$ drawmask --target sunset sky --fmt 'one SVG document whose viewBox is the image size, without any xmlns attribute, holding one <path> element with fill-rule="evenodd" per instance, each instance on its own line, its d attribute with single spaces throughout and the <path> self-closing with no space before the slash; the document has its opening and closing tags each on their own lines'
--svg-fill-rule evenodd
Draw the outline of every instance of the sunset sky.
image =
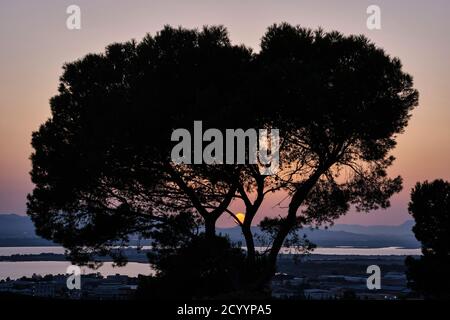
<svg viewBox="0 0 450 320">
<path fill-rule="evenodd" d="M 355 1 L 301 1 L 297 0 L 267 1 L 262 0 L 192 1 L 124 1 L 100 0 L 42 1 L 1 0 L 0 8 L 0 213 L 26 214 L 26 194 L 32 190 L 29 174 L 31 166 L 29 159 L 32 150 L 30 144 L 31 133 L 50 116 L 49 100 L 56 92 L 62 65 L 92 52 L 101 52 L 109 43 L 126 41 L 132 38 L 139 40 L 148 32 L 153 34 L 167 24 L 192 28 L 204 25 L 222 24 L 228 28 L 233 43 L 238 44 L 242 43 L 258 51 L 260 39 L 268 26 L 277 22 L 287 22 L 313 28 L 321 26 L 327 31 L 337 30 L 347 34 L 364 34 L 389 53 L 400 58 L 406 71 L 414 77 L 415 86 L 420 94 L 420 101 L 404 134 L 398 138 L 398 146 L 393 154 L 398 158 L 389 173 L 404 177 L 404 191 L 392 198 L 392 207 L 388 210 L 366 214 L 352 213 L 340 219 L 339 223 L 374 224 L 399 224 L 410 218 L 407 212 L 407 204 L 411 187 L 418 181 L 440 178 L 450 180 L 450 49 L 450 2 L 446 0 L 424 1 Z M 66 25 L 66 7 L 76 3 L 81 9 L 81 30 L 67 30 Z M 366 26 L 366 7 L 376 3 L 381 9 L 381 30 L 368 30 Z M 275 196 L 262 207 L 262 213 L 281 212 L 271 208 L 278 201 Z M 227 218 L 222 221 L 222 225 L 232 225 L 232 220 Z"/>
</svg>

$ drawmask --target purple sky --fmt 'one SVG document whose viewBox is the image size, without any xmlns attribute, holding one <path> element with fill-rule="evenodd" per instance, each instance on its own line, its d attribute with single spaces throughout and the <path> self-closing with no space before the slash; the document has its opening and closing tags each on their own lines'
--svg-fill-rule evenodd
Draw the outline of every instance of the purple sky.
<svg viewBox="0 0 450 320">
<path fill-rule="evenodd" d="M 395 155 L 397 160 L 391 171 L 392 175 L 401 174 L 404 179 L 404 191 L 392 199 L 393 206 L 389 210 L 364 214 L 351 213 L 339 221 L 346 223 L 371 224 L 399 224 L 409 218 L 406 209 L 410 190 L 416 181 L 439 178 L 450 179 L 450 92 L 449 88 L 450 54 L 450 43 L 447 36 L 450 31 L 450 2 L 444 0 L 438 1 L 267 1 L 260 0 L 238 1 L 99 1 L 33 1 L 1 0 L 0 8 L 0 213 L 25 213 L 26 194 L 33 189 L 29 178 L 30 162 L 28 158 L 31 152 L 30 141 L 31 132 L 50 116 L 48 99 L 55 94 L 63 63 L 74 60 L 90 52 L 100 52 L 109 43 L 142 38 L 147 32 L 154 33 L 166 24 L 199 27 L 206 24 L 222 24 L 226 26 L 234 43 L 243 43 L 258 50 L 259 40 L 268 25 L 283 21 L 313 28 L 321 26 L 326 30 L 336 29 L 347 34 L 365 34 L 378 45 L 386 49 L 389 54 L 400 57 L 406 71 L 414 76 L 415 86 L 420 91 L 420 102 L 405 133 L 399 137 Z M 69 4 L 77 4 L 81 7 L 82 30 L 68 30 L 65 23 L 67 18 L 66 9 Z M 381 7 L 381 30 L 368 30 L 366 26 L 366 7 L 372 3 Z M 274 212 L 273 206 L 278 200 L 279 195 L 266 202 L 262 212 Z M 223 224 L 228 225 L 232 223 L 229 219 L 224 219 Z"/>
</svg>

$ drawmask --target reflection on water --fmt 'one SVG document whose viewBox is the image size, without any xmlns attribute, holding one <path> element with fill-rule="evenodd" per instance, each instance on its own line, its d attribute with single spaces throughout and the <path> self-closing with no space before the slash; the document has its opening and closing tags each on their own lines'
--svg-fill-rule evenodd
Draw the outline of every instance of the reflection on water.
<svg viewBox="0 0 450 320">
<path fill-rule="evenodd" d="M 34 247 L 0 247 L 0 256 L 10 256 L 16 254 L 23 254 L 21 255 L 30 254 L 52 253 L 54 254 L 64 254 L 65 250 L 63 247 L 59 246 L 38 246 Z M 144 250 L 146 249 L 150 249 L 150 247 L 148 246 L 144 246 L 140 248 Z M 135 248 L 137 247 L 130 246 L 130 247 Z"/>
<path fill-rule="evenodd" d="M 319 255 L 347 255 L 352 256 L 352 255 L 375 256 L 398 256 L 417 255 L 421 255 L 421 249 L 410 249 L 395 247 L 373 248 L 364 248 L 344 247 L 340 247 L 324 248 L 320 247 L 316 248 L 312 251 L 312 254 Z M 283 247 L 280 251 L 281 254 L 298 254 L 299 250 L 295 248 L 289 248 Z M 256 251 L 263 252 L 268 249 L 265 247 L 256 247 Z"/>
<path fill-rule="evenodd" d="M 322 255 L 363 255 L 367 256 L 388 255 L 400 256 L 413 255 L 421 255 L 421 249 L 409 249 L 396 247 L 374 248 L 363 248 L 341 247 L 334 248 L 317 248 L 311 253 Z M 283 253 L 290 253 L 289 249 L 285 249 Z"/>
<path fill-rule="evenodd" d="M 65 274 L 67 268 L 70 264 L 70 262 L 58 261 L 34 261 L 30 262 L 0 262 L 0 280 L 9 277 L 12 279 L 16 279 L 24 276 L 29 277 L 35 274 L 39 275 L 54 274 Z M 149 264 L 129 262 L 125 267 L 113 267 L 112 262 L 106 262 L 98 269 L 94 270 L 86 267 L 82 267 L 82 274 L 94 273 L 99 272 L 104 276 L 118 274 L 127 275 L 131 277 L 136 277 L 140 274 L 145 275 L 149 275 L 154 272 Z"/>
<path fill-rule="evenodd" d="M 331 248 L 316 248 L 313 252 L 313 254 L 336 255 L 400 255 L 398 256 L 407 255 L 421 255 L 421 249 L 408 249 L 396 247 L 372 248 L 337 247 Z M 64 254 L 64 247 L 50 246 L 48 247 L 0 247 L 0 256 L 9 256 L 15 254 L 36 254 L 45 253 Z M 280 253 L 293 253 L 293 249 L 283 248 Z M 142 249 L 149 249 L 150 247 L 143 246 Z M 265 248 L 260 247 L 259 250 L 263 251 Z"/>
<path fill-rule="evenodd" d="M 55 246 L 46 246 L 44 247 L 0 247 L 0 256 L 10 256 L 14 254 L 38 254 L 45 253 L 64 254 L 65 249 L 63 247 Z"/>
<path fill-rule="evenodd" d="M 25 276 L 29 277 L 35 274 L 43 275 L 50 274 L 64 274 L 69 263 L 64 261 L 22 261 L 18 262 L 0 262 L 0 279 L 4 279 L 8 277 L 15 279 Z M 363 248 L 341 247 L 335 248 L 316 248 L 312 253 L 319 255 L 362 255 L 369 256 L 382 255 L 387 256 L 392 255 L 396 256 L 415 255 L 421 255 L 421 249 L 407 249 L 395 247 L 377 248 Z M 111 275 L 116 273 L 135 277 L 140 274 L 147 275 L 151 274 L 155 271 L 146 263 L 129 262 L 125 267 L 113 267 L 112 262 L 106 262 L 99 269 L 95 270 L 84 267 L 82 269 L 84 273 L 100 272 L 103 276 Z M 0 256 L 9 256 L 15 254 L 34 254 L 47 253 L 64 254 L 64 247 L 0 247 Z M 281 253 L 296 253 L 292 249 L 282 248 Z M 260 251 L 264 248 L 258 248 Z"/>
</svg>

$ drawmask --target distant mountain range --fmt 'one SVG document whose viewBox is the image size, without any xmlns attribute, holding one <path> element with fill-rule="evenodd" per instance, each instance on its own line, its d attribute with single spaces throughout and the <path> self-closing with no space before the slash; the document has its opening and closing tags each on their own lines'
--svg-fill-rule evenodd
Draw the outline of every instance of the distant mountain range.
<svg viewBox="0 0 450 320">
<path fill-rule="evenodd" d="M 318 229 L 306 228 L 299 231 L 301 236 L 306 235 L 310 241 L 321 247 L 337 247 L 342 246 L 375 248 L 388 247 L 420 248 L 420 242 L 417 241 L 411 229 L 415 221 L 408 221 L 400 225 L 394 226 L 384 226 L 380 225 L 368 226 L 339 224 L 327 229 Z M 217 231 L 225 235 L 228 235 L 232 241 L 246 243 L 238 226 L 233 228 L 219 228 Z M 260 233 L 259 227 L 252 227 L 252 233 Z"/>
<path fill-rule="evenodd" d="M 33 224 L 31 220 L 28 216 L 22 216 L 14 214 L 0 214 L 0 238 L 35 238 L 36 236 Z"/>
<path fill-rule="evenodd" d="M 336 231 L 341 231 L 369 235 L 394 235 L 398 236 L 405 235 L 413 236 L 412 228 L 415 224 L 414 220 L 409 220 L 400 225 L 378 225 L 366 226 L 350 224 L 338 224 L 330 228 L 329 230 Z"/>
<path fill-rule="evenodd" d="M 419 248 L 420 244 L 415 238 L 411 229 L 415 222 L 411 220 L 400 225 L 394 226 L 379 225 L 367 226 L 343 224 L 337 224 L 328 229 L 312 229 L 306 228 L 299 231 L 301 235 L 306 234 L 307 238 L 318 246 L 323 247 L 351 246 L 354 247 L 392 247 Z M 14 214 L 0 214 L 0 246 L 49 246 L 55 244 L 36 235 L 33 223 L 28 216 L 22 216 Z M 239 227 L 231 228 L 218 228 L 217 232 L 228 236 L 232 241 L 237 242 L 246 243 L 245 242 Z M 252 227 L 253 233 L 260 233 L 259 227 Z"/>
<path fill-rule="evenodd" d="M 52 242 L 37 236 L 35 232 L 34 224 L 28 216 L 22 216 L 15 214 L 0 214 L 0 246 L 4 247 L 7 246 L 49 246 L 56 245 Z"/>
</svg>

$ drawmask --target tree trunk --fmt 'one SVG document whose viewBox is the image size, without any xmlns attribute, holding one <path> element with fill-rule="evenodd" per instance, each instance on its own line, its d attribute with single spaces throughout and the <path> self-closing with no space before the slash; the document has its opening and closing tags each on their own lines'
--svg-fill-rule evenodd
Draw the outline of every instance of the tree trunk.
<svg viewBox="0 0 450 320">
<path fill-rule="evenodd" d="M 298 209 L 307 197 L 310 191 L 315 185 L 324 171 L 325 170 L 318 170 L 307 179 L 302 185 L 298 187 L 291 200 L 286 218 L 281 223 L 280 229 L 273 242 L 269 255 L 266 267 L 258 284 L 258 287 L 263 288 L 266 286 L 273 276 L 276 270 L 277 257 L 287 236 L 291 230 L 296 224 L 297 220 L 297 216 L 296 216 Z"/>
<path fill-rule="evenodd" d="M 216 226 L 215 226 L 217 218 L 211 216 L 207 216 L 206 218 L 205 216 L 205 234 L 207 239 L 212 239 L 215 237 L 216 233 Z"/>
<path fill-rule="evenodd" d="M 256 256 L 254 241 L 250 226 L 251 225 L 243 225 L 242 227 L 242 231 L 246 242 L 247 250 L 247 258 L 248 262 L 252 264 L 253 263 L 255 262 Z"/>
</svg>

